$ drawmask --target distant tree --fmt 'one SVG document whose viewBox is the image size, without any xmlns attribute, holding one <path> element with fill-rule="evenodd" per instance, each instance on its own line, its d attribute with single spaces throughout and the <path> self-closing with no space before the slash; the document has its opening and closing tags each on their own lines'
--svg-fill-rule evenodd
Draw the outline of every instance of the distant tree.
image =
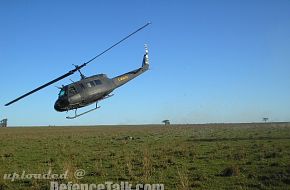
<svg viewBox="0 0 290 190">
<path fill-rule="evenodd" d="M 168 120 L 163 120 L 162 122 L 166 125 L 170 125 L 170 121 Z"/>
<path fill-rule="evenodd" d="M 264 117 L 262 120 L 266 123 L 269 119 L 269 118 Z"/>
<path fill-rule="evenodd" d="M 0 121 L 0 127 L 7 127 L 7 123 L 8 119 L 4 119 Z"/>
</svg>

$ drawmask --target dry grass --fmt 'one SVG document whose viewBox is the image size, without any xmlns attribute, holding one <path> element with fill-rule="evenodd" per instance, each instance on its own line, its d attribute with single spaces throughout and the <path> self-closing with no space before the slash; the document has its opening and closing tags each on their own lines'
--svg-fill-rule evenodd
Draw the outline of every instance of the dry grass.
<svg viewBox="0 0 290 190">
<path fill-rule="evenodd" d="M 4 180 L 2 176 L 6 173 L 20 173 L 24 170 L 28 173 L 45 173 L 50 169 L 55 173 L 64 173 L 67 169 L 69 172 L 68 179 L 63 182 L 69 181 L 87 183 L 103 183 L 107 181 L 128 181 L 134 183 L 164 183 L 166 189 L 178 189 L 182 190 L 193 189 L 290 189 L 290 125 L 286 123 L 270 123 L 268 124 L 239 124 L 193 125 L 176 125 L 168 127 L 160 126 L 121 126 L 85 127 L 48 127 L 14 128 L 0 129 L 0 189 L 49 189 L 49 180 L 20 180 L 12 182 L 8 180 Z M 73 172 L 78 169 L 83 169 L 87 172 L 83 179 L 76 179 Z"/>
</svg>

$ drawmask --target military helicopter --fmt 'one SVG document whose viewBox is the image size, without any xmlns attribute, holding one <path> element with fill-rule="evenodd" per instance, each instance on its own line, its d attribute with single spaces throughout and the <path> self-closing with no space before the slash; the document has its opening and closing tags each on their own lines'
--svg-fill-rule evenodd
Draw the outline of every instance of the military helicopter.
<svg viewBox="0 0 290 190">
<path fill-rule="evenodd" d="M 86 66 L 91 62 L 111 49 L 146 27 L 152 23 L 148 22 L 148 23 L 138 29 L 122 39 L 99 54 L 88 61 L 80 65 L 73 65 L 76 67 L 63 75 L 35 89 L 13 100 L 4 106 L 8 106 L 18 101 L 23 98 L 32 94 L 67 77 L 73 74 L 78 71 L 80 75 L 81 79 L 79 81 L 60 87 L 60 91 L 57 99 L 54 105 L 54 109 L 59 112 L 62 112 L 71 110 L 75 110 L 74 116 L 67 116 L 66 119 L 74 119 L 95 110 L 99 108 L 98 103 L 100 101 L 113 96 L 112 92 L 117 88 L 145 72 L 149 69 L 148 49 L 145 43 L 145 53 L 143 57 L 142 66 L 139 68 L 121 75 L 117 76 L 113 78 L 109 78 L 104 74 L 99 74 L 88 77 L 82 74 L 81 69 Z M 95 103 L 95 107 L 91 109 L 80 114 L 77 114 L 77 109 L 84 107 Z"/>
</svg>

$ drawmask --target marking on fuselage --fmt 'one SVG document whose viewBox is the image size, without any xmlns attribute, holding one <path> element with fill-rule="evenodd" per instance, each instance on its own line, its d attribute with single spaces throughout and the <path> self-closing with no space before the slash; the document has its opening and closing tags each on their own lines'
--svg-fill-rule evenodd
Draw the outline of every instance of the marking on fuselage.
<svg viewBox="0 0 290 190">
<path fill-rule="evenodd" d="M 122 76 L 118 78 L 118 81 L 122 81 L 128 79 L 128 76 L 126 75 L 124 76 Z"/>
</svg>

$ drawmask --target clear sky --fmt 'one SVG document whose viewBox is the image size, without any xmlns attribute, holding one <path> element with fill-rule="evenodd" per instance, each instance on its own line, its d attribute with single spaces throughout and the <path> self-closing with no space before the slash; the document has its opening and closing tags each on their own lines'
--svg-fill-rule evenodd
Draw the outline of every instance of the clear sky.
<svg viewBox="0 0 290 190">
<path fill-rule="evenodd" d="M 124 124 L 159 123 L 166 118 L 175 123 L 240 122 L 252 122 L 261 121 L 262 117 L 268 117 L 273 121 L 290 121 L 290 0 L 213 0 L 155 1 L 151 0 L 141 1 L 114 1 L 110 0 L 90 1 L 22 1 L 0 1 L 0 64 L 1 68 L 0 81 L 1 96 L 0 103 L 0 118 L 8 118 L 10 125 L 47 125 Z M 24 93 L 65 73 L 73 68 L 72 64 L 81 64 L 97 54 L 147 22 L 152 21 L 151 25 L 98 59 L 82 70 L 86 76 L 104 72 L 110 77 L 138 68 L 141 64 L 144 51 L 143 44 L 148 42 L 151 70 L 115 91 L 113 97 L 100 102 L 101 109 L 74 120 L 64 119 L 69 114 L 56 112 L 53 107 L 59 90 L 55 87 L 70 83 L 69 79 L 79 80 L 78 73 L 7 107 L 3 105 Z M 88 107 L 78 111 L 85 111 L 92 107 Z"/>
</svg>

